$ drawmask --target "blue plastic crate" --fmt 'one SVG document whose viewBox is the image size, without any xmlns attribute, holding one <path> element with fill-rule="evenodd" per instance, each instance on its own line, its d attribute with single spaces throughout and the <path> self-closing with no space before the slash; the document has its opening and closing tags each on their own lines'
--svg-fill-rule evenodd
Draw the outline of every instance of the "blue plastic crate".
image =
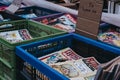
<svg viewBox="0 0 120 80">
<path fill-rule="evenodd" d="M 35 6 L 32 6 L 28 7 L 21 8 L 14 14 L 16 15 L 20 15 L 18 16 L 22 15 L 31 14 L 32 13 L 36 15 L 37 17 L 26 18 L 26 16 L 20 16 L 26 19 L 32 19 L 44 16 L 47 16 L 48 15 L 62 13 L 57 11 L 56 11 L 44 8 Z"/>
<path fill-rule="evenodd" d="M 19 46 L 16 47 L 16 55 L 20 57 L 22 59 L 21 62 L 25 62 L 24 61 L 29 63 L 30 64 L 36 69 L 38 70 L 44 75 L 49 79 L 47 80 L 69 80 L 68 78 L 56 71 L 41 61 L 37 59 L 37 58 L 50 53 L 56 51 L 57 51 L 64 48 L 69 47 L 75 51 L 75 52 L 84 57 L 88 57 L 93 56 L 101 63 L 107 62 L 120 55 L 120 49 L 112 46 L 110 46 L 100 42 L 87 38 L 74 33 L 70 33 L 72 34 L 66 34 L 66 35 L 53 38 L 46 40 L 41 41 L 32 43 Z M 38 46 L 44 45 L 46 44 L 50 44 L 51 45 L 41 48 Z M 21 64 L 23 63 L 19 63 Z M 44 78 L 43 80 L 45 80 Z"/>
</svg>

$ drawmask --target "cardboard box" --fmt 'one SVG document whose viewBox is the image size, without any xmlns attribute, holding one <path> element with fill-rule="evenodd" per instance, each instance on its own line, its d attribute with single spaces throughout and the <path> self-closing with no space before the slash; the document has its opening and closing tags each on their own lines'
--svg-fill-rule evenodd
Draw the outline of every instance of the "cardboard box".
<svg viewBox="0 0 120 80">
<path fill-rule="evenodd" d="M 97 35 L 99 28 L 99 26 L 101 18 L 102 11 L 103 5 L 103 1 L 101 0 L 80 0 L 79 10 L 78 15 L 77 24 L 76 33 L 78 33 L 82 35 L 93 39 L 97 39 Z"/>
</svg>

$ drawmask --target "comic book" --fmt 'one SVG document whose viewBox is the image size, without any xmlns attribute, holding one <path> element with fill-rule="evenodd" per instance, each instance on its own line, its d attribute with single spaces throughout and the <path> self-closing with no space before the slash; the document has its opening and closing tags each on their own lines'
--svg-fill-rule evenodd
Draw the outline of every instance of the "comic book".
<svg viewBox="0 0 120 80">
<path fill-rule="evenodd" d="M 83 58 L 81 56 L 76 53 L 70 48 L 68 48 L 70 47 L 63 49 L 59 51 L 54 52 L 48 55 L 38 58 L 39 59 L 45 63 L 50 65 L 51 64 L 55 63 L 62 62 L 70 60 L 77 60 Z"/>
<path fill-rule="evenodd" d="M 84 78 L 90 76 L 92 76 L 96 74 L 97 70 L 93 69 L 92 65 L 90 68 L 86 63 L 85 63 L 81 60 L 83 59 L 78 59 L 80 60 L 75 60 L 58 63 L 55 63 L 49 66 L 51 66 L 51 67 L 59 72 L 72 80 L 72 79 L 75 80 L 75 78 L 79 78 L 83 77 Z"/>
<path fill-rule="evenodd" d="M 97 70 L 99 65 L 101 64 L 93 57 L 86 57 L 88 58 L 83 58 L 82 60 L 85 64 L 86 62 L 86 66 L 87 65 L 95 70 Z"/>
<path fill-rule="evenodd" d="M 55 28 L 69 32 L 74 32 L 76 27 L 76 21 L 74 17 L 73 17 L 69 14 L 65 14 L 61 16 L 53 19 L 54 18 L 46 18 L 40 21 L 41 23 L 55 27 Z"/>
<path fill-rule="evenodd" d="M 76 60 L 83 58 L 82 57 L 74 52 L 71 48 L 68 47 L 68 48 L 63 49 L 59 51 L 54 52 L 52 53 L 39 58 L 38 59 L 49 65 L 56 63 L 59 63 L 67 61 Z M 35 71 L 37 72 L 36 75 L 37 79 L 41 79 L 39 78 L 43 77 L 46 78 L 43 76 L 42 75 L 38 70 Z"/>
<path fill-rule="evenodd" d="M 11 43 L 15 43 L 20 42 L 26 40 L 32 39 L 32 37 L 29 33 L 27 29 L 23 29 L 19 30 L 16 30 L 3 32 L 0 32 L 0 37 L 6 40 Z"/>
</svg>

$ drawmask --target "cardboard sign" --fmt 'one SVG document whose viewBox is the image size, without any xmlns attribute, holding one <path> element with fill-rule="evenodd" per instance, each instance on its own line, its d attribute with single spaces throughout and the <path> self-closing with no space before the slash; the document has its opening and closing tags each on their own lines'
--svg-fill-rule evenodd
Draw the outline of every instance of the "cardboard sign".
<svg viewBox="0 0 120 80">
<path fill-rule="evenodd" d="M 21 4 L 23 0 L 14 0 L 10 6 L 6 8 L 6 12 L 14 14 L 21 6 Z"/>
<path fill-rule="evenodd" d="M 103 0 L 80 0 L 79 10 L 78 15 L 77 25 L 76 32 L 84 36 L 89 37 L 95 39 L 97 38 L 97 34 L 99 29 L 99 25 L 101 18 L 102 11 L 103 5 Z"/>
</svg>

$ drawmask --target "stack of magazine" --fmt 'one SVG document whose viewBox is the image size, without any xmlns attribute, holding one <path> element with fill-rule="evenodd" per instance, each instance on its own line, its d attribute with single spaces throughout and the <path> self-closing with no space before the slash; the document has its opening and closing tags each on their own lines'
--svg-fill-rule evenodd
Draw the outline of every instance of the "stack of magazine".
<svg viewBox="0 0 120 80">
<path fill-rule="evenodd" d="M 111 26 L 111 27 L 107 29 L 107 27 L 105 32 L 103 27 L 103 33 L 101 29 L 100 33 L 98 35 L 98 39 L 101 41 L 106 43 L 109 44 L 119 47 L 120 47 L 120 28 L 115 26 Z"/>
<path fill-rule="evenodd" d="M 18 30 L 15 30 L 3 32 L 0 32 L 0 37 L 11 43 L 15 43 L 20 42 L 26 40 L 32 39 L 32 36 L 30 35 L 28 30 L 26 29 L 22 29 Z"/>
<path fill-rule="evenodd" d="M 120 80 L 120 56 L 106 63 L 102 64 L 99 65 L 97 73 L 95 77 L 95 80 Z"/>
<path fill-rule="evenodd" d="M 44 24 L 52 26 L 58 29 L 63 30 L 69 32 L 75 32 L 76 25 L 76 21 L 74 17 L 69 14 L 65 14 L 61 16 L 53 19 L 54 18 L 46 18 L 41 20 L 40 22 Z"/>
<path fill-rule="evenodd" d="M 54 52 L 50 54 L 37 58 L 42 61 L 46 64 L 48 65 L 59 72 L 67 77 L 71 80 L 94 80 L 94 78 L 96 74 L 98 67 L 98 66 L 100 63 L 93 57 L 84 58 L 79 55 L 72 50 L 72 49 L 68 47 L 68 48 L 63 49 L 59 51 Z M 41 77 L 45 78 L 45 76 L 40 76 L 43 74 L 41 73 L 36 69 L 36 71 L 31 70 L 33 69 L 31 65 L 26 62 L 24 63 L 23 72 L 26 74 L 30 77 L 31 74 L 36 74 L 36 76 L 35 76 L 37 79 L 38 80 L 43 78 Z"/>
</svg>

